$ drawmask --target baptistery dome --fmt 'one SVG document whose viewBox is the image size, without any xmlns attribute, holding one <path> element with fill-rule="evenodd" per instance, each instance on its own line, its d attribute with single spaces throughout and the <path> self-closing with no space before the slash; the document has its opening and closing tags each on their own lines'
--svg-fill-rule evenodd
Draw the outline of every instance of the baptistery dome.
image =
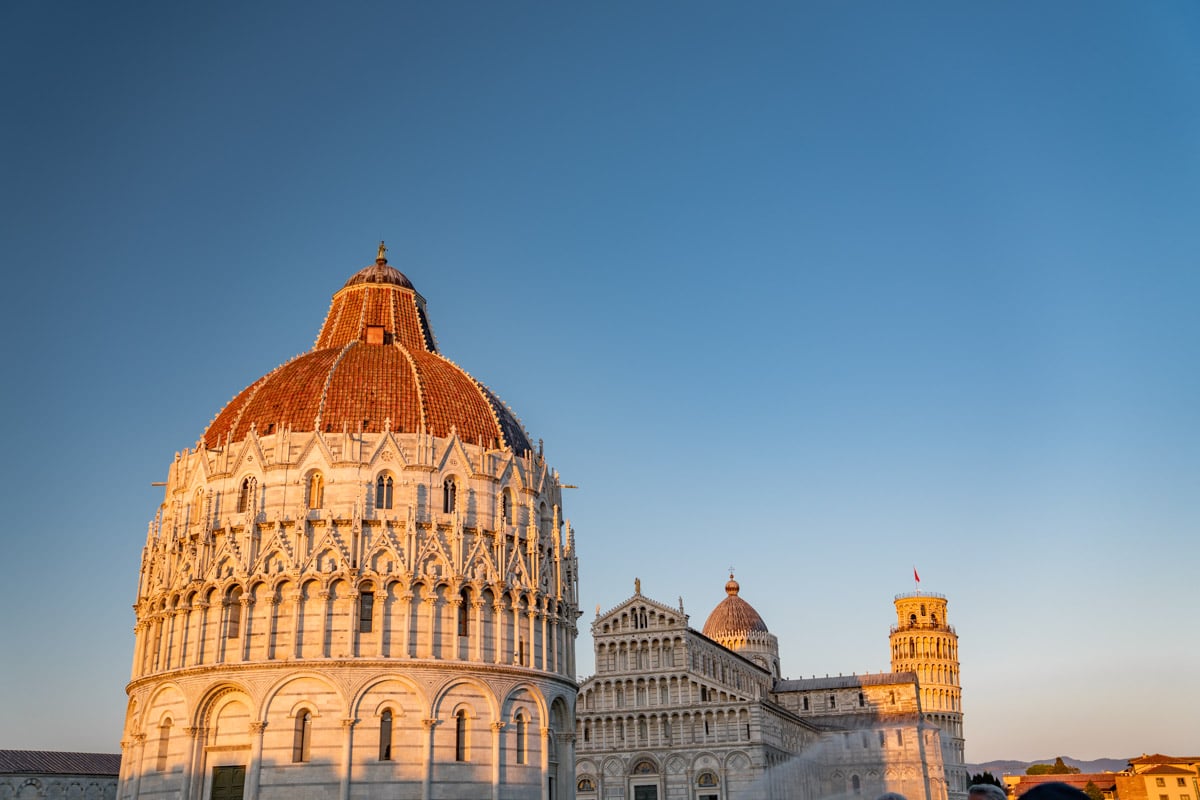
<svg viewBox="0 0 1200 800">
<path fill-rule="evenodd" d="M 375 263 L 352 275 L 334 295 L 312 350 L 287 362 L 240 392 L 213 419 L 194 449 L 177 451 L 167 473 L 164 501 L 149 528 L 138 579 L 134 653 L 124 734 L 120 798 L 204 800 L 311 797 L 541 800 L 550 786 L 556 797 L 573 798 L 577 562 L 572 530 L 562 511 L 562 484 L 512 412 L 489 389 L 439 352 L 422 299 L 406 276 L 387 263 L 382 243 Z"/>
<path fill-rule="evenodd" d="M 446 438 L 453 430 L 464 441 L 523 454 L 530 449 L 529 438 L 514 414 L 490 391 L 461 368 L 439 354 L 422 298 L 404 274 L 388 264 L 382 250 L 374 263 L 358 272 L 335 294 L 312 351 L 292 359 L 240 392 L 215 418 L 202 437 L 209 448 L 244 438 L 251 428 L 266 434 L 278 427 L 296 431 L 368 431 L 425 432 Z"/>
</svg>

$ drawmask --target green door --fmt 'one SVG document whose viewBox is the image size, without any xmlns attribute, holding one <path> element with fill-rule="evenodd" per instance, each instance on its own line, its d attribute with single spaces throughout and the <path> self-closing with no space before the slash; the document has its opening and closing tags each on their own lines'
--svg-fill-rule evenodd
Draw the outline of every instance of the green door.
<svg viewBox="0 0 1200 800">
<path fill-rule="evenodd" d="M 658 796 L 657 791 L 657 786 L 652 785 L 646 786 L 634 786 L 634 800 L 657 800 Z"/>
<path fill-rule="evenodd" d="M 245 767 L 239 766 L 228 766 L 224 767 L 214 767 L 212 789 L 210 800 L 242 800 L 245 780 Z"/>
</svg>

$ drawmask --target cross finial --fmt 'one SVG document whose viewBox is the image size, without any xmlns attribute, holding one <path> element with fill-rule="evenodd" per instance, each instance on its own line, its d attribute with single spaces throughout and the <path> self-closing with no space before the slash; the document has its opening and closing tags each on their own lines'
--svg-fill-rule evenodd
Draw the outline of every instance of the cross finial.
<svg viewBox="0 0 1200 800">
<path fill-rule="evenodd" d="M 729 570 L 731 580 L 734 576 L 734 566 L 730 564 Z"/>
<path fill-rule="evenodd" d="M 383 240 L 380 240 L 376 261 L 377 264 L 382 264 L 387 263 L 386 255 L 387 249 Z"/>
</svg>

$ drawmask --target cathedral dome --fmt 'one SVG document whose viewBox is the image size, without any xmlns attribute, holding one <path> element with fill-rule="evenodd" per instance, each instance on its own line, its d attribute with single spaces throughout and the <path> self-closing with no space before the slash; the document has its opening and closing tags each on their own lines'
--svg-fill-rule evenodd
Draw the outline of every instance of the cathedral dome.
<svg viewBox="0 0 1200 800">
<path fill-rule="evenodd" d="M 285 428 L 296 432 L 391 431 L 448 437 L 454 432 L 462 440 L 488 448 L 507 449 L 521 455 L 531 449 L 528 435 L 512 411 L 484 385 L 439 353 L 422 297 L 403 273 L 387 264 L 382 244 L 376 262 L 355 273 L 334 296 L 313 349 L 278 367 L 243 390 L 220 411 L 203 435 L 204 444 L 211 449 L 244 439 L 252 428 L 262 436 Z"/>
<path fill-rule="evenodd" d="M 727 595 L 708 616 L 703 628 L 703 634 L 717 641 L 732 635 L 752 633 L 767 633 L 768 629 L 758 612 L 747 602 L 738 596 L 740 587 L 732 574 L 725 587 Z"/>
</svg>

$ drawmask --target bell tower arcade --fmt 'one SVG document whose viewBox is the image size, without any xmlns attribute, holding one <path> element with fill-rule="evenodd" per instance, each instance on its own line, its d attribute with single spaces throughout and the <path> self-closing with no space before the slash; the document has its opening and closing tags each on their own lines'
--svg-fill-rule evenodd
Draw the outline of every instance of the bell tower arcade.
<svg viewBox="0 0 1200 800">
<path fill-rule="evenodd" d="M 925 720 L 942 731 L 943 755 L 949 800 L 965 800 L 969 777 L 965 766 L 957 635 L 954 628 L 948 624 L 947 611 L 948 601 L 944 595 L 919 591 L 895 596 L 897 622 L 890 632 L 892 672 L 914 672 L 918 677 L 921 707 Z"/>
</svg>

